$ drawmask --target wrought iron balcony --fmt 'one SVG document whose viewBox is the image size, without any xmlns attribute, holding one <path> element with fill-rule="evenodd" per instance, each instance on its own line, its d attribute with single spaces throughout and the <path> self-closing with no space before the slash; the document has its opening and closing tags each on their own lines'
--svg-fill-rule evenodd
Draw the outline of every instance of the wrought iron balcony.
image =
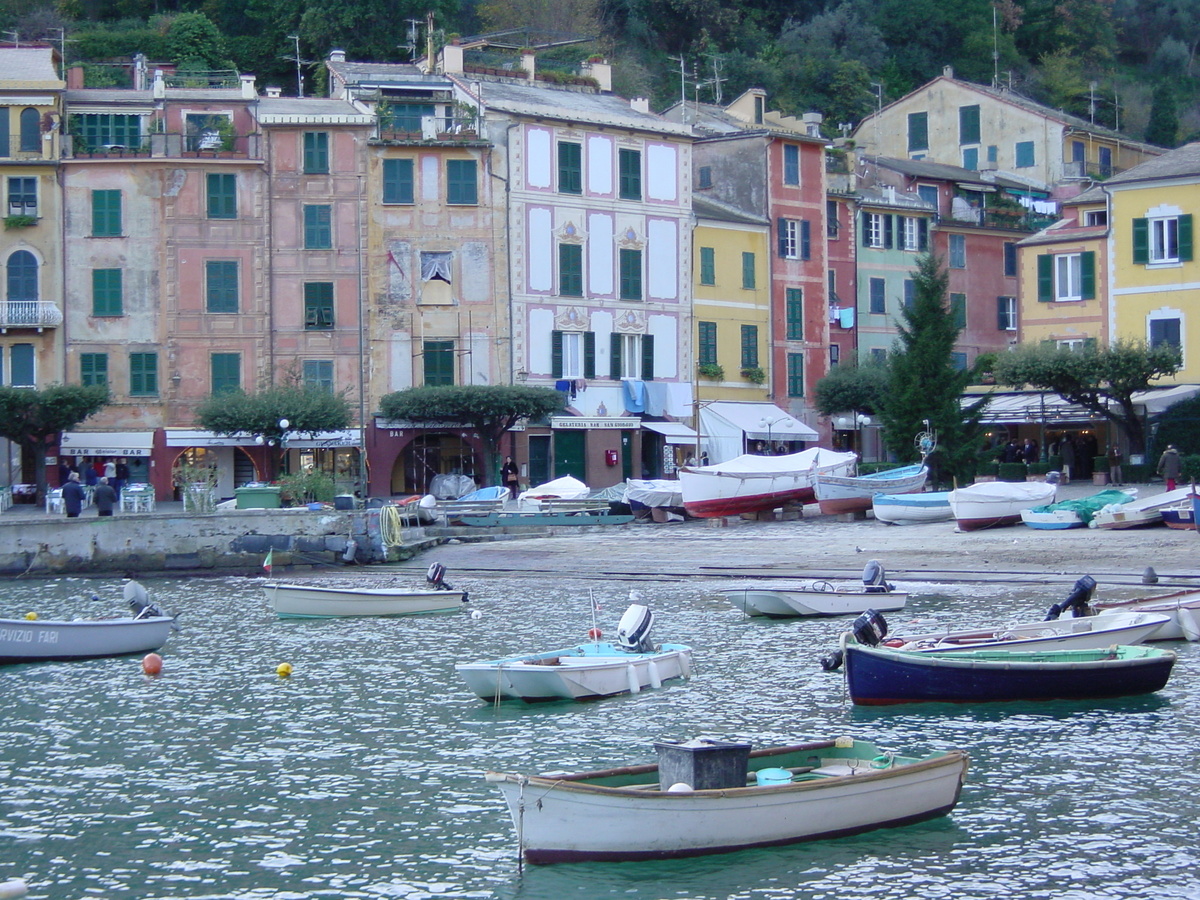
<svg viewBox="0 0 1200 900">
<path fill-rule="evenodd" d="M 58 304 L 51 301 L 0 301 L 0 330 L 30 328 L 34 329 L 55 328 L 63 323 L 63 314 Z"/>
</svg>

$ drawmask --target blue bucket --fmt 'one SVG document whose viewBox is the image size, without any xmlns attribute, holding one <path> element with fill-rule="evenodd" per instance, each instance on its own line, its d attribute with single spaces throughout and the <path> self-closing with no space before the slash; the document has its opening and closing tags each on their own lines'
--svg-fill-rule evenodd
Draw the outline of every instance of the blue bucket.
<svg viewBox="0 0 1200 900">
<path fill-rule="evenodd" d="M 756 772 L 757 782 L 758 786 L 773 786 L 787 784 L 791 783 L 793 779 L 793 773 L 786 769 L 778 768 L 766 768 Z"/>
</svg>

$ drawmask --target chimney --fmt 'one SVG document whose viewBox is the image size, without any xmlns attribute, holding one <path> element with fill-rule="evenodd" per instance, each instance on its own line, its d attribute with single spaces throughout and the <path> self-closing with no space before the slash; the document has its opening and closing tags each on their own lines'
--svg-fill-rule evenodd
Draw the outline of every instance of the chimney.
<svg viewBox="0 0 1200 900">
<path fill-rule="evenodd" d="M 606 60 L 597 58 L 586 61 L 581 67 L 581 75 L 595 79 L 601 92 L 612 93 L 612 65 Z"/>
<path fill-rule="evenodd" d="M 631 108 L 636 112 L 650 114 L 649 99 L 641 96 L 637 98 L 632 98 L 630 101 Z"/>
<path fill-rule="evenodd" d="M 160 99 L 165 98 L 166 85 L 163 70 L 155 69 L 152 87 L 152 96 L 156 99 Z"/>
<path fill-rule="evenodd" d="M 267 86 L 265 89 L 267 98 L 276 99 L 281 97 L 282 89 L 278 86 Z"/>
<path fill-rule="evenodd" d="M 952 66 L 948 65 L 943 68 L 942 73 L 944 77 L 952 79 L 954 78 L 954 71 Z"/>
<path fill-rule="evenodd" d="M 463 49 L 455 40 L 443 47 L 440 53 L 440 69 L 442 74 L 462 74 L 464 70 L 464 54 Z"/>
<path fill-rule="evenodd" d="M 534 52 L 530 50 L 523 50 L 521 54 L 521 67 L 527 74 L 528 81 L 532 82 L 536 80 L 536 57 Z"/>
<path fill-rule="evenodd" d="M 801 118 L 804 125 L 804 131 L 806 135 L 817 137 L 821 136 L 820 126 L 823 121 L 823 115 L 818 112 L 809 112 L 803 114 Z"/>
<path fill-rule="evenodd" d="M 82 65 L 73 65 L 67 68 L 67 88 L 72 90 L 81 89 L 85 87 L 84 69 Z"/>
<path fill-rule="evenodd" d="M 328 60 L 329 62 L 338 63 L 344 63 L 346 60 L 346 54 L 344 50 L 338 49 L 334 49 L 329 52 Z"/>
<path fill-rule="evenodd" d="M 248 100 L 257 99 L 257 91 L 255 85 L 255 76 L 251 74 L 239 76 L 241 91 L 241 97 Z"/>
</svg>

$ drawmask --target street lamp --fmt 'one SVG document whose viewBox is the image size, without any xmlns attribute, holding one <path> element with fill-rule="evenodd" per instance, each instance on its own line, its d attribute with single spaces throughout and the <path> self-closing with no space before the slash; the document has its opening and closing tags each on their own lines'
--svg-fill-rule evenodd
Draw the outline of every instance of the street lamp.
<svg viewBox="0 0 1200 900">
<path fill-rule="evenodd" d="M 760 418 L 760 426 L 766 427 L 768 434 L 767 450 L 769 455 L 773 455 L 774 451 L 773 449 L 772 426 L 784 421 L 789 417 L 782 415 L 768 421 L 765 417 Z"/>
</svg>

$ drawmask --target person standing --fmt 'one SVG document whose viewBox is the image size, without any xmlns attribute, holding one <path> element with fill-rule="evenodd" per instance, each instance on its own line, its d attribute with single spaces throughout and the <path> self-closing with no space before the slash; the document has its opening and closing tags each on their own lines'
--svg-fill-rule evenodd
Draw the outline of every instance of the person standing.
<svg viewBox="0 0 1200 900">
<path fill-rule="evenodd" d="M 125 486 L 129 483 L 130 473 L 126 458 L 121 458 L 115 465 L 116 480 L 113 486 L 119 498 Z"/>
<path fill-rule="evenodd" d="M 516 498 L 519 492 L 519 469 L 511 456 L 506 456 L 501 472 L 502 485 L 509 489 L 512 497 Z"/>
<path fill-rule="evenodd" d="M 1065 484 L 1069 482 L 1075 463 L 1075 448 L 1074 443 L 1071 437 L 1067 434 L 1060 442 L 1060 446 L 1059 450 L 1061 461 L 1063 478 L 1061 483 Z"/>
<path fill-rule="evenodd" d="M 1123 484 L 1123 475 L 1121 461 L 1121 455 L 1117 444 L 1114 442 L 1109 445 L 1107 452 L 1107 457 L 1109 472 L 1109 480 L 1111 484 L 1118 485 Z"/>
<path fill-rule="evenodd" d="M 102 477 L 93 492 L 93 499 L 100 517 L 111 517 L 117 501 L 117 493 L 110 483 L 108 477 Z"/>
<path fill-rule="evenodd" d="M 80 517 L 85 496 L 85 492 L 80 480 L 79 472 L 72 472 L 69 476 L 67 482 L 62 489 L 62 495 L 65 512 L 68 518 Z"/>
<path fill-rule="evenodd" d="M 1176 482 L 1182 471 L 1182 461 L 1177 449 L 1174 444 L 1169 444 L 1161 456 L 1157 468 L 1157 473 L 1164 477 L 1167 491 L 1172 491 L 1176 489 Z"/>
</svg>

